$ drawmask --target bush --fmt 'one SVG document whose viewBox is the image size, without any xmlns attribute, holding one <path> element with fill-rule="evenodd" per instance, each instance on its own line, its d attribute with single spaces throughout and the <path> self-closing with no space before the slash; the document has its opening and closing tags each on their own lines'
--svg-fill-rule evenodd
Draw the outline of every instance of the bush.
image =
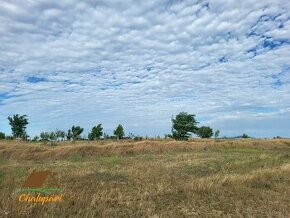
<svg viewBox="0 0 290 218">
<path fill-rule="evenodd" d="M 5 138 L 5 133 L 1 132 L 0 133 L 0 140 L 6 139 Z"/>
<path fill-rule="evenodd" d="M 15 138 L 12 136 L 6 136 L 6 140 L 13 140 Z"/>
<path fill-rule="evenodd" d="M 143 137 L 139 136 L 135 136 L 134 139 L 134 141 L 142 141 L 143 139 Z"/>
<path fill-rule="evenodd" d="M 32 140 L 34 142 L 40 141 L 39 140 L 39 136 L 35 136 Z"/>
</svg>

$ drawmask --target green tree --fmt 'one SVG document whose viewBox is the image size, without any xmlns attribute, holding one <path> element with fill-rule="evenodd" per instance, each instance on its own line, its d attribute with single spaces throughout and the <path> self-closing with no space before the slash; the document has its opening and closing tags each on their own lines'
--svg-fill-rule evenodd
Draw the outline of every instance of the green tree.
<svg viewBox="0 0 290 218">
<path fill-rule="evenodd" d="M 1 132 L 0 133 L 0 140 L 5 139 L 6 135 L 5 137 L 5 133 Z"/>
<path fill-rule="evenodd" d="M 22 137 L 23 140 L 30 140 L 30 137 L 25 131 Z"/>
<path fill-rule="evenodd" d="M 114 134 L 117 138 L 117 140 L 122 139 L 124 136 L 125 135 L 123 127 L 120 123 L 114 131 Z"/>
<path fill-rule="evenodd" d="M 52 145 L 54 142 L 55 140 L 56 142 L 57 137 L 55 132 L 50 132 L 49 135 L 49 139 Z"/>
<path fill-rule="evenodd" d="M 64 140 L 65 136 L 65 132 L 57 129 L 55 132 L 56 138 L 57 140 L 62 139 L 60 140 Z"/>
<path fill-rule="evenodd" d="M 244 133 L 242 136 L 242 138 L 249 138 L 249 136 L 248 135 Z"/>
<path fill-rule="evenodd" d="M 197 134 L 199 137 L 204 138 L 209 138 L 213 136 L 213 130 L 208 126 L 203 126 L 199 128 Z"/>
<path fill-rule="evenodd" d="M 71 129 L 69 129 L 66 135 L 67 140 L 69 140 L 69 142 L 72 138 L 73 137 Z"/>
<path fill-rule="evenodd" d="M 72 126 L 71 130 L 72 134 L 73 141 L 77 140 L 81 138 L 81 136 L 80 136 L 84 129 L 79 126 Z"/>
<path fill-rule="evenodd" d="M 103 131 L 102 124 L 98 124 L 98 125 L 93 127 L 91 131 L 88 135 L 89 140 L 93 140 L 100 139 L 100 138 L 103 134 L 102 129 Z"/>
<path fill-rule="evenodd" d="M 181 112 L 174 118 L 176 119 L 172 119 L 173 126 L 172 127 L 172 137 L 177 140 L 188 140 L 189 136 L 190 138 L 190 133 L 194 133 L 196 134 L 198 130 L 198 127 L 196 126 L 198 123 L 195 119 L 195 115 L 193 114 L 189 114 L 185 112 Z"/>
<path fill-rule="evenodd" d="M 8 117 L 9 123 L 11 127 L 12 133 L 14 138 L 22 138 L 22 139 L 26 137 L 27 135 L 25 130 L 27 125 L 29 124 L 28 119 L 26 115 L 21 115 L 17 114 L 10 117 L 10 116 Z"/>
<path fill-rule="evenodd" d="M 48 141 L 50 136 L 50 133 L 48 132 L 42 132 L 41 131 L 40 136 L 41 141 Z"/>
<path fill-rule="evenodd" d="M 215 139 L 219 137 L 220 131 L 218 130 L 216 130 L 214 134 Z"/>
<path fill-rule="evenodd" d="M 39 136 L 35 136 L 32 140 L 32 141 L 37 142 L 39 140 Z"/>
</svg>

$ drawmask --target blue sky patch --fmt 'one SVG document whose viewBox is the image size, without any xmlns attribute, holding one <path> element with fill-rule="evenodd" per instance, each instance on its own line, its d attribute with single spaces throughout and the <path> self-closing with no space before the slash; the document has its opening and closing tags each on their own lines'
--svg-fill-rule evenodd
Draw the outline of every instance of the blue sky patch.
<svg viewBox="0 0 290 218">
<path fill-rule="evenodd" d="M 273 84 L 272 82 L 272 86 L 275 90 L 276 89 L 282 86 L 283 84 L 280 79 L 277 79 Z"/>
<path fill-rule="evenodd" d="M 27 82 L 32 83 L 36 83 L 49 81 L 45 78 L 32 76 L 31 76 L 27 78 Z"/>
<path fill-rule="evenodd" d="M 229 60 L 224 56 L 220 58 L 219 61 L 221 63 L 225 63 Z"/>
</svg>

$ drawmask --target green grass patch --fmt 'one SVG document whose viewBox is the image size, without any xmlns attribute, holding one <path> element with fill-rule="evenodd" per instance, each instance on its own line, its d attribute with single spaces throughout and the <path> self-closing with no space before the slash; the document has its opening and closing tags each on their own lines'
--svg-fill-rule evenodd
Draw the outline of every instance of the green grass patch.
<svg viewBox="0 0 290 218">
<path fill-rule="evenodd" d="M 108 157 L 102 157 L 98 158 L 98 160 L 97 161 L 102 165 L 109 167 L 113 167 L 119 164 L 121 164 L 122 160 L 123 159 L 119 156 L 110 156 Z"/>
<path fill-rule="evenodd" d="M 22 189 L 18 189 L 17 188 L 16 193 L 24 193 L 28 192 L 37 193 L 49 194 L 63 190 L 60 188 L 20 188 Z"/>
<path fill-rule="evenodd" d="M 0 181 L 3 179 L 5 174 L 4 171 L 0 170 Z"/>
<path fill-rule="evenodd" d="M 243 174 L 248 173 L 255 170 L 280 166 L 290 161 L 290 154 L 280 154 L 278 155 L 266 153 L 266 154 L 255 155 L 252 153 L 245 155 L 243 152 L 237 155 L 234 151 L 234 153 L 224 155 L 216 154 L 214 159 L 205 160 L 201 162 L 197 163 L 189 164 L 185 165 L 185 171 L 190 174 L 196 177 L 202 177 L 211 176 L 217 174 L 227 174 L 225 173 L 234 174 Z"/>
<path fill-rule="evenodd" d="M 214 148 L 211 148 L 211 150 L 223 153 L 239 153 L 243 154 L 241 153 L 251 154 L 255 154 L 263 152 L 267 151 L 266 150 L 265 148 L 251 147 L 218 147 Z"/>
<path fill-rule="evenodd" d="M 74 162 L 81 162 L 85 159 L 84 158 L 82 155 L 78 154 L 75 154 L 71 155 L 68 159 L 69 161 Z"/>
<path fill-rule="evenodd" d="M 196 177 L 205 177 L 210 176 L 226 171 L 227 166 L 235 161 L 237 161 L 235 157 L 230 157 L 226 156 L 224 157 L 220 157 L 216 159 L 203 161 L 199 163 L 189 164 L 185 165 L 185 171 L 190 174 Z"/>
</svg>

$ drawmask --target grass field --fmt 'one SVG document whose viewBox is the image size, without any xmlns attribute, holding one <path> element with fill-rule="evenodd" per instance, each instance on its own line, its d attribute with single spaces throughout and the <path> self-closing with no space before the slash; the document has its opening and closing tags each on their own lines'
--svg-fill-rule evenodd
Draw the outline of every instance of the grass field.
<svg viewBox="0 0 290 218">
<path fill-rule="evenodd" d="M 10 141 L 0 141 L 0 217 L 290 217 L 290 140 L 283 139 L 271 140 L 206 140 L 197 139 L 187 142 L 182 142 L 159 140 L 149 140 L 137 142 L 121 141 L 77 142 L 73 144 L 69 142 L 63 142 L 54 147 L 40 143 L 30 143 Z M 34 170 L 51 170 L 53 174 L 59 181 L 64 197 L 63 202 L 48 203 L 43 205 L 35 203 L 19 202 L 15 190 L 21 187 L 24 180 Z M 49 180 L 45 185 L 53 187 L 53 182 Z"/>
</svg>

